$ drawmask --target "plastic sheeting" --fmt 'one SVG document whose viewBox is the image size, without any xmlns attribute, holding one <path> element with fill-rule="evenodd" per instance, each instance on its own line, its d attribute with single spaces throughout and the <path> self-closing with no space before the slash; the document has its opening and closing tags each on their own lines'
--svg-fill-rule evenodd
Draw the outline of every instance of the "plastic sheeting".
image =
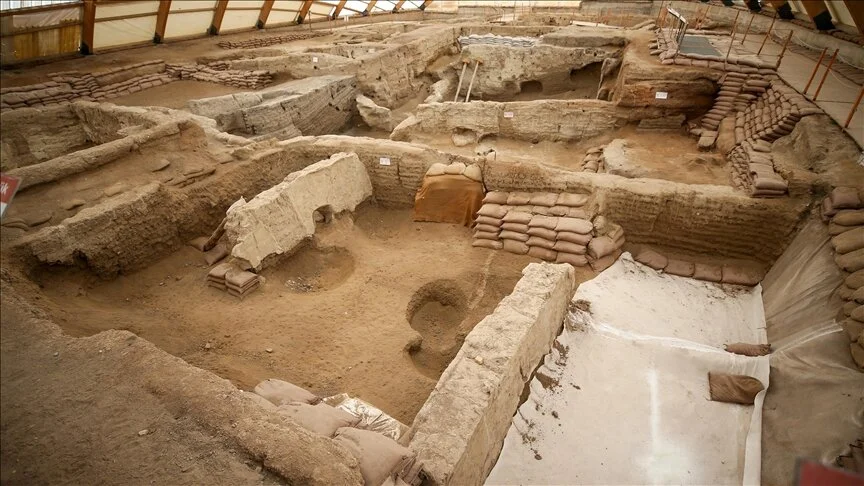
<svg viewBox="0 0 864 486">
<path fill-rule="evenodd" d="M 396 441 L 407 432 L 408 427 L 372 405 L 357 398 L 352 397 L 345 393 L 343 393 L 322 399 L 324 402 L 333 407 L 339 408 L 360 419 L 360 421 L 355 427 L 366 430 L 377 432 Z"/>
<path fill-rule="evenodd" d="M 753 407 L 709 401 L 707 373 L 711 371 L 754 376 L 768 387 L 768 357 L 751 358 L 723 352 L 722 345 L 734 341 L 762 343 L 766 340 L 760 287 L 747 288 L 709 283 L 664 274 L 635 263 L 627 252 L 612 267 L 579 287 L 568 323 L 530 385 L 528 400 L 518 409 L 497 463 L 486 484 L 758 484 L 760 479 L 760 456 L 761 410 L 766 391 L 760 392 Z M 580 310 L 580 299 L 590 303 L 590 312 Z"/>
<path fill-rule="evenodd" d="M 772 387 L 766 399 L 763 429 L 763 483 L 771 485 L 790 484 L 794 477 L 796 458 L 804 457 L 830 463 L 855 439 L 864 437 L 864 374 L 856 370 L 849 351 L 849 340 L 835 320 L 842 301 L 834 294 L 843 278 L 834 261 L 826 226 L 817 220 L 811 220 L 802 229 L 764 279 L 764 302 L 768 336 L 774 347 L 770 360 Z"/>
</svg>

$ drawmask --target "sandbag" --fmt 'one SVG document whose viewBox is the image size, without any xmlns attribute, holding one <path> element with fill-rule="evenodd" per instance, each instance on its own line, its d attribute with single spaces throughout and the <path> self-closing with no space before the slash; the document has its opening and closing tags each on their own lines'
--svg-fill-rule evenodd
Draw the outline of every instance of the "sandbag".
<svg viewBox="0 0 864 486">
<path fill-rule="evenodd" d="M 498 233 L 500 229 L 498 226 L 482 224 L 476 224 L 474 228 L 476 232 L 477 231 L 479 232 L 494 233 Z"/>
<path fill-rule="evenodd" d="M 531 206 L 531 210 L 530 212 L 535 215 L 538 215 L 551 216 L 550 212 L 551 208 L 543 206 Z"/>
<path fill-rule="evenodd" d="M 662 270 L 668 265 L 668 258 L 665 256 L 651 249 L 642 249 L 635 257 L 636 261 L 655 270 Z"/>
<path fill-rule="evenodd" d="M 571 254 L 584 255 L 587 251 L 587 246 L 579 244 L 565 241 L 556 241 L 553 247 L 554 250 Z"/>
<path fill-rule="evenodd" d="M 465 164 L 460 162 L 456 162 L 449 165 L 444 168 L 444 173 L 448 175 L 462 175 L 466 168 Z"/>
<path fill-rule="evenodd" d="M 850 314 L 850 318 L 856 320 L 856 321 L 864 323 L 864 305 L 860 305 L 854 309 Z"/>
<path fill-rule="evenodd" d="M 498 235 L 500 239 L 505 240 L 510 240 L 522 242 L 526 242 L 530 237 L 528 234 L 519 232 L 512 231 L 508 231 L 504 230 Z"/>
<path fill-rule="evenodd" d="M 547 239 L 535 236 L 530 236 L 526 243 L 530 247 L 538 247 L 551 250 L 554 246 L 554 240 L 547 240 Z"/>
<path fill-rule="evenodd" d="M 477 213 L 480 216 L 486 216 L 491 218 L 504 219 L 508 212 L 507 208 L 505 206 L 494 204 L 484 204 Z"/>
<path fill-rule="evenodd" d="M 556 251 L 538 246 L 529 246 L 529 251 L 526 253 L 530 256 L 541 259 L 547 261 L 555 261 L 557 257 L 557 253 Z"/>
<path fill-rule="evenodd" d="M 831 239 L 831 243 L 837 253 L 845 254 L 858 249 L 864 248 L 864 227 L 859 227 L 836 236 Z"/>
<path fill-rule="evenodd" d="M 835 209 L 856 209 L 861 207 L 861 201 L 859 197 L 857 189 L 853 187 L 837 187 L 830 193 L 829 197 L 831 202 L 831 206 Z"/>
<path fill-rule="evenodd" d="M 838 294 L 840 298 L 847 301 L 852 299 L 852 296 L 854 292 L 854 290 L 845 286 L 846 285 L 841 285 L 838 289 Z"/>
<path fill-rule="evenodd" d="M 586 220 L 567 217 L 558 219 L 557 226 L 550 229 L 555 229 L 558 231 L 563 231 L 582 234 L 587 234 L 591 233 L 594 227 L 592 223 Z"/>
<path fill-rule="evenodd" d="M 502 249 L 509 252 L 522 255 L 526 254 L 529 250 L 528 245 L 523 242 L 510 239 L 502 239 L 503 244 Z"/>
<path fill-rule="evenodd" d="M 255 393 L 246 391 L 242 391 L 242 394 L 250 399 L 258 405 L 263 408 L 274 412 L 277 408 L 277 406 L 268 400 L 261 396 Z"/>
<path fill-rule="evenodd" d="M 665 273 L 683 277 L 692 277 L 695 271 L 695 264 L 692 262 L 674 259 L 669 259 L 668 263 L 664 270 Z"/>
<path fill-rule="evenodd" d="M 276 379 L 267 379 L 256 385 L 253 391 L 257 395 L 261 396 L 277 406 L 294 402 L 301 402 L 311 404 L 319 403 L 320 398 L 308 391 L 291 383 Z"/>
<path fill-rule="evenodd" d="M 764 389 L 764 385 L 757 379 L 746 375 L 734 375 L 710 372 L 709 371 L 708 376 L 710 399 L 716 401 L 749 405 L 753 404 L 758 393 Z"/>
<path fill-rule="evenodd" d="M 526 233 L 530 236 L 534 236 L 543 238 L 553 242 L 556 240 L 557 234 L 554 230 L 550 230 L 545 228 L 537 227 L 529 227 Z"/>
<path fill-rule="evenodd" d="M 751 269 L 729 265 L 723 265 L 722 270 L 722 282 L 728 284 L 732 284 L 748 286 L 754 286 L 761 281 L 761 277 L 757 271 Z"/>
<path fill-rule="evenodd" d="M 328 437 L 333 437 L 337 430 L 343 427 L 352 427 L 359 422 L 359 418 L 352 415 L 340 409 L 336 408 L 324 403 L 320 403 L 313 405 L 301 402 L 295 402 L 279 406 L 277 412 L 281 415 L 288 417 L 294 422 L 312 432 Z"/>
<path fill-rule="evenodd" d="M 208 243 L 209 237 L 205 236 L 201 236 L 194 239 L 188 242 L 188 244 L 199 251 L 204 252 L 206 243 Z"/>
<path fill-rule="evenodd" d="M 337 430 L 333 440 L 343 446 L 358 460 L 361 474 L 366 485 L 380 485 L 389 477 L 397 474 L 411 467 L 415 459 L 415 453 L 409 449 L 400 445 L 396 442 L 376 432 L 345 427 Z"/>
<path fill-rule="evenodd" d="M 864 331 L 864 323 L 859 322 L 852 319 L 844 319 L 840 324 L 846 333 L 849 338 L 852 342 L 860 341 L 859 335 Z"/>
<path fill-rule="evenodd" d="M 509 196 L 508 192 L 491 191 L 491 192 L 486 193 L 482 202 L 485 204 L 489 203 L 490 204 L 506 205 Z"/>
<path fill-rule="evenodd" d="M 720 266 L 701 263 L 695 263 L 695 266 L 693 274 L 693 278 L 704 281 L 715 282 L 722 282 L 722 269 Z"/>
<path fill-rule="evenodd" d="M 853 301 L 859 304 L 864 304 L 864 287 L 863 287 L 856 289 L 852 294 L 850 299 L 849 300 Z"/>
<path fill-rule="evenodd" d="M 473 247 L 487 248 L 489 249 L 498 250 L 502 249 L 503 245 L 501 241 L 496 240 L 482 239 L 475 239 L 472 243 Z"/>
<path fill-rule="evenodd" d="M 467 166 L 462 174 L 464 176 L 474 181 L 479 182 L 483 182 L 482 170 L 479 166 L 475 164 L 470 164 L 472 165 Z"/>
<path fill-rule="evenodd" d="M 831 201 L 829 196 L 823 199 L 821 207 L 821 212 L 822 218 L 826 221 L 837 213 L 837 209 L 833 208 Z"/>
<path fill-rule="evenodd" d="M 589 258 L 589 264 L 593 270 L 599 272 L 604 270 L 613 265 L 618 258 L 622 252 L 619 250 L 615 250 L 614 252 L 610 254 L 600 258 L 596 259 Z"/>
<path fill-rule="evenodd" d="M 548 229 L 552 230 L 556 230 L 560 218 L 540 215 L 534 215 L 528 223 L 529 227 L 539 227 Z"/>
<path fill-rule="evenodd" d="M 845 285 L 851 288 L 856 289 L 864 287 L 864 269 L 862 269 L 850 274 L 846 277 L 844 281 Z"/>
<path fill-rule="evenodd" d="M 571 207 L 568 209 L 567 216 L 573 218 L 585 220 L 591 220 L 591 215 L 585 208 Z"/>
<path fill-rule="evenodd" d="M 860 370 L 864 370 L 864 347 L 859 343 L 850 343 L 850 352 L 854 361 L 856 365 Z"/>
<path fill-rule="evenodd" d="M 576 267 L 581 267 L 587 265 L 588 261 L 585 255 L 568 253 L 559 251 L 556 257 L 555 262 L 561 264 L 566 263 L 572 265 Z"/>
<path fill-rule="evenodd" d="M 510 222 L 501 224 L 501 230 L 518 232 L 519 233 L 527 233 L 529 228 L 527 224 L 515 223 L 508 223 Z"/>
<path fill-rule="evenodd" d="M 599 259 L 612 253 L 617 249 L 614 241 L 610 238 L 606 236 L 603 236 L 594 238 L 589 242 L 587 251 L 588 255 L 594 259 Z"/>
<path fill-rule="evenodd" d="M 829 235 L 833 237 L 854 229 L 858 228 L 860 226 L 848 226 L 837 224 L 832 219 L 828 226 L 828 231 Z"/>
<path fill-rule="evenodd" d="M 439 176 L 445 174 L 445 169 L 447 165 L 440 163 L 435 163 L 430 166 L 425 175 L 428 176 Z"/>
<path fill-rule="evenodd" d="M 591 233 L 585 234 L 563 231 L 557 231 L 556 239 L 561 241 L 565 241 L 582 245 L 587 245 L 592 238 Z"/>
<path fill-rule="evenodd" d="M 859 210 L 846 210 L 838 211 L 833 217 L 832 222 L 844 226 L 851 226 L 864 225 L 864 208 Z"/>
<path fill-rule="evenodd" d="M 558 194 L 554 193 L 534 193 L 529 200 L 529 204 L 537 206 L 551 207 L 555 206 L 558 198 Z"/>
<path fill-rule="evenodd" d="M 531 198 L 531 194 L 523 192 L 511 192 L 507 200 L 507 204 L 511 206 L 522 205 L 528 205 Z"/>
<path fill-rule="evenodd" d="M 852 273 L 862 269 L 864 269 L 864 249 L 858 249 L 842 255 L 835 255 L 835 263 L 843 270 Z"/>
<path fill-rule="evenodd" d="M 576 194 L 562 193 L 558 195 L 557 203 L 558 205 L 572 207 L 580 207 L 585 205 L 588 201 L 589 196 L 584 194 Z"/>
<path fill-rule="evenodd" d="M 528 225 L 531 220 L 533 216 L 527 212 L 515 211 L 511 210 L 502 219 L 504 223 L 517 223 L 524 224 Z"/>
<path fill-rule="evenodd" d="M 565 206 L 557 205 L 547 209 L 548 215 L 561 217 L 566 216 L 571 208 Z"/>
<path fill-rule="evenodd" d="M 502 225 L 502 220 L 499 218 L 494 218 L 486 216 L 481 216 L 476 217 L 475 223 L 479 226 L 481 224 L 490 226 L 501 227 Z"/>
<path fill-rule="evenodd" d="M 499 238 L 499 234 L 497 231 L 495 232 L 475 231 L 474 236 L 475 239 L 498 240 Z"/>
<path fill-rule="evenodd" d="M 756 344 L 740 343 L 726 344 L 724 348 L 729 353 L 753 357 L 758 356 L 762 356 L 770 354 L 771 350 L 771 344 Z"/>
</svg>

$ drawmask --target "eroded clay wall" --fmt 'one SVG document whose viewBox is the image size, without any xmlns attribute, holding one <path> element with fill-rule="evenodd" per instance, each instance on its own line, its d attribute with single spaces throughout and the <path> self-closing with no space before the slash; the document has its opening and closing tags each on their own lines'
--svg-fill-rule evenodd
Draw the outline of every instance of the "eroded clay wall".
<svg viewBox="0 0 864 486">
<path fill-rule="evenodd" d="M 532 263 L 527 266 L 511 294 L 503 299 L 492 313 L 475 326 L 467 336 L 459 352 L 443 373 L 430 396 L 417 415 L 411 430 L 410 448 L 417 452 L 432 485 L 481 485 L 496 462 L 524 387 L 543 356 L 549 352 L 553 341 L 560 330 L 575 288 L 574 271 L 572 266 L 541 263 Z"/>
<path fill-rule="evenodd" d="M 12 111 L 4 111 L 0 116 L 0 168 L 5 172 L 12 169 L 46 161 L 68 153 L 87 144 L 88 138 L 78 117 L 68 105 L 61 105 L 41 110 L 31 109 L 24 109 Z"/>
</svg>

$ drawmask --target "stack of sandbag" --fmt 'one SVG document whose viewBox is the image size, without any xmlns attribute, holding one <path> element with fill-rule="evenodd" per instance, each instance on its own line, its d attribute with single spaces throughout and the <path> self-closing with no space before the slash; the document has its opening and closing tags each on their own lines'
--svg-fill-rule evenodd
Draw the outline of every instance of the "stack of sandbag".
<svg viewBox="0 0 864 486">
<path fill-rule="evenodd" d="M 600 271 L 604 270 L 613 264 L 622 253 L 621 249 L 626 241 L 625 241 L 623 228 L 616 224 L 607 222 L 604 216 L 599 216 L 594 220 L 595 233 L 595 237 L 591 239 L 586 248 L 587 258 L 588 262 L 595 271 Z"/>
<path fill-rule="evenodd" d="M 837 293 L 845 301 L 838 319 L 850 339 L 850 349 L 853 359 L 859 368 L 864 370 L 864 310 L 864 190 L 851 187 L 836 187 L 822 202 L 822 219 L 828 223 L 828 231 L 831 238 L 831 245 L 835 252 L 835 262 L 844 273 L 844 281 Z"/>
<path fill-rule="evenodd" d="M 790 133 L 801 118 L 805 116 L 822 113 L 821 109 L 793 89 L 789 87 L 779 80 L 773 80 L 767 88 L 761 83 L 757 86 L 750 86 L 752 100 L 748 100 L 748 104 L 745 110 L 740 110 L 736 117 L 736 143 L 741 143 L 746 140 L 763 140 L 771 142 Z"/>
<path fill-rule="evenodd" d="M 241 269 L 235 265 L 230 263 L 222 263 L 212 268 L 208 274 L 206 279 L 208 286 L 223 290 L 234 296 L 242 299 L 247 295 L 260 287 L 263 282 L 263 277 Z"/>
<path fill-rule="evenodd" d="M 474 181 L 479 182 L 483 182 L 482 172 L 481 168 L 476 164 L 465 165 L 463 162 L 455 162 L 450 164 L 435 163 L 430 166 L 425 175 L 427 177 L 431 177 L 445 175 L 462 175 Z"/>
<path fill-rule="evenodd" d="M 416 459 L 416 454 L 409 449 L 400 445 L 394 440 L 374 431 L 356 429 L 362 419 L 338 407 L 333 407 L 315 395 L 300 387 L 281 380 L 269 379 L 258 384 L 253 391 L 277 407 L 275 411 L 292 422 L 314 433 L 328 437 L 346 447 L 351 454 L 358 460 L 361 474 L 366 485 L 381 485 L 388 481 L 397 484 L 401 481 L 407 484 L 418 485 L 421 479 L 420 475 L 421 465 Z"/>
<path fill-rule="evenodd" d="M 634 257 L 636 261 L 653 269 L 673 275 L 711 282 L 748 286 L 754 286 L 762 280 L 763 274 L 759 269 L 759 264 L 747 265 L 719 265 L 690 261 L 680 258 L 670 258 L 649 247 L 645 246 L 638 251 Z"/>
<path fill-rule="evenodd" d="M 593 225 L 586 207 L 589 197 L 583 194 L 528 192 L 489 192 L 484 199 L 476 220 L 473 246 L 503 250 L 517 254 L 527 254 L 544 260 L 583 266 L 589 262 L 586 256 L 588 242 L 592 239 Z"/>
<path fill-rule="evenodd" d="M 730 150 L 729 157 L 731 161 L 733 183 L 735 187 L 749 193 L 752 198 L 767 198 L 782 197 L 788 194 L 788 183 L 782 176 L 775 171 L 770 143 L 760 140 L 752 142 L 748 140 Z"/>
<path fill-rule="evenodd" d="M 597 146 L 589 149 L 583 159 L 581 170 L 587 172 L 600 173 L 605 172 L 605 160 L 603 156 L 603 150 L 606 146 Z"/>
</svg>

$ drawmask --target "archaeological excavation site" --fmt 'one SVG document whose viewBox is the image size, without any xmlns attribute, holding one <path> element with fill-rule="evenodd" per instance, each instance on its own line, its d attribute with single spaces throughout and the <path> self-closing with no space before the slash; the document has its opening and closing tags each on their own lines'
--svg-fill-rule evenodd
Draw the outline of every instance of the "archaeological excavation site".
<svg viewBox="0 0 864 486">
<path fill-rule="evenodd" d="M 0 484 L 465 486 L 478 485 L 863 485 L 864 471 L 864 1 L 852 0 L 364 0 L 2 0 L 0 94 Z"/>
</svg>

